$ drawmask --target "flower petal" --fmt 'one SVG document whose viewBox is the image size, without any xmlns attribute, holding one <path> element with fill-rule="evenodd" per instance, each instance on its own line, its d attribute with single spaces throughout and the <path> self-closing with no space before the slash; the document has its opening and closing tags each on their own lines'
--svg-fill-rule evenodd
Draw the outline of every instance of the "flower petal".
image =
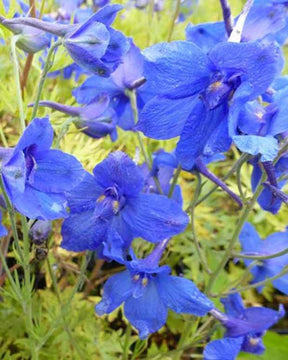
<svg viewBox="0 0 288 360">
<path fill-rule="evenodd" d="M 241 349 L 242 344 L 244 339 L 243 337 L 240 337 L 236 338 L 226 338 L 212 341 L 206 345 L 204 352 L 204 360 L 235 360 L 237 356 Z"/>
</svg>

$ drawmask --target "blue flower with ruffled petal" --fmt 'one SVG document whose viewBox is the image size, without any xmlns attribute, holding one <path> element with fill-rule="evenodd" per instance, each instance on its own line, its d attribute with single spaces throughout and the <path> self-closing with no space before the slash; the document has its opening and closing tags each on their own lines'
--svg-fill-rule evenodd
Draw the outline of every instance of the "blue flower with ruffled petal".
<svg viewBox="0 0 288 360">
<path fill-rule="evenodd" d="M 32 219 L 50 220 L 60 218 L 67 216 L 67 192 L 71 191 L 82 179 L 84 175 L 84 171 L 79 161 L 74 157 L 59 150 L 50 149 L 53 139 L 53 129 L 48 118 L 35 118 L 29 125 L 24 132 L 15 148 L 13 149 L 0 148 L 1 171 L 5 188 L 13 205 L 19 212 Z"/>
<path fill-rule="evenodd" d="M 142 131 L 146 136 L 158 139 L 169 139 L 180 135 L 180 139 L 177 145 L 176 154 L 182 166 L 186 168 L 192 168 L 196 158 L 209 150 L 209 155 L 226 151 L 231 147 L 231 136 L 236 132 L 235 115 L 238 105 L 254 99 L 264 93 L 283 67 L 283 60 L 280 48 L 276 44 L 258 41 L 243 43 L 221 43 L 212 48 L 207 54 L 191 42 L 175 41 L 176 42 L 158 44 L 146 49 L 144 53 L 146 60 L 144 66 L 144 75 L 147 80 L 147 85 L 152 93 L 157 91 L 158 95 L 146 103 L 140 115 L 140 120 L 136 128 Z"/>
<path fill-rule="evenodd" d="M 61 246 L 66 249 L 74 251 L 97 250 L 104 247 L 101 251 L 106 257 L 112 256 L 116 252 L 121 260 L 123 250 L 127 249 L 134 237 L 141 237 L 146 240 L 155 243 L 184 231 L 188 223 L 188 216 L 176 202 L 161 195 L 143 193 L 144 180 L 141 171 L 133 161 L 125 154 L 121 152 L 114 152 L 94 168 L 93 175 L 87 173 L 84 179 L 74 190 L 69 199 L 70 216 L 64 221 L 62 228 L 63 240 Z"/>
<path fill-rule="evenodd" d="M 171 269 L 167 266 L 158 267 L 159 255 L 162 251 L 163 244 L 161 242 L 146 259 L 134 259 L 130 262 L 125 262 L 127 270 L 110 277 L 104 286 L 103 298 L 96 306 L 97 315 L 101 315 L 110 313 L 124 303 L 124 313 L 126 317 L 130 322 L 139 332 L 140 339 L 145 339 L 152 333 L 158 331 L 161 327 L 165 325 L 169 309 L 179 313 L 186 313 L 198 316 L 203 316 L 214 307 L 212 302 L 199 290 L 193 282 L 185 278 L 170 275 Z"/>
<path fill-rule="evenodd" d="M 272 310 L 264 307 L 255 307 L 245 308 L 242 301 L 240 294 L 236 293 L 222 299 L 221 300 L 225 308 L 226 315 L 215 309 L 210 312 L 215 318 L 219 320 L 226 329 L 225 338 L 220 340 L 214 340 L 207 345 L 204 351 L 204 360 L 234 360 L 240 351 L 261 355 L 265 350 L 262 338 L 266 331 L 268 329 L 280 320 L 285 314 L 283 306 L 280 306 L 279 311 Z"/>
<path fill-rule="evenodd" d="M 288 248 L 288 230 L 281 232 L 277 232 L 270 235 L 264 240 L 261 239 L 252 224 L 246 223 L 239 237 L 244 254 L 248 255 L 263 256 L 272 255 Z M 288 254 L 286 254 L 281 256 L 270 259 L 262 260 L 261 264 L 254 266 L 251 270 L 251 274 L 253 275 L 253 279 L 252 283 L 256 283 L 278 274 L 288 265 Z M 287 274 L 271 282 L 276 289 L 288 295 L 288 274 Z M 245 259 L 244 261 L 246 266 L 249 266 L 253 260 Z M 260 292 L 263 288 L 263 287 L 257 288 Z"/>
</svg>

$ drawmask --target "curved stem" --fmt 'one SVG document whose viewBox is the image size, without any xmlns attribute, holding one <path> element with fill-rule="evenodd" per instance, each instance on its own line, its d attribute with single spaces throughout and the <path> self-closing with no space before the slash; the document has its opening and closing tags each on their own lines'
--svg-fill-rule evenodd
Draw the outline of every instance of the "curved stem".
<svg viewBox="0 0 288 360">
<path fill-rule="evenodd" d="M 25 122 L 25 118 L 23 105 L 21 89 L 20 74 L 20 70 L 18 61 L 17 56 L 16 48 L 16 44 L 19 38 L 17 35 L 12 38 L 11 43 L 11 50 L 13 62 L 14 74 L 15 79 L 16 83 L 16 92 L 19 110 L 19 115 L 21 132 L 22 134 L 25 129 L 26 125 Z"/>
<path fill-rule="evenodd" d="M 171 185 L 169 189 L 168 198 L 171 198 L 172 197 L 176 186 L 178 181 L 178 179 L 182 169 L 181 165 L 178 165 L 177 169 L 173 177 Z"/>
<path fill-rule="evenodd" d="M 274 258 L 282 256 L 288 253 L 288 248 L 285 249 L 279 252 L 273 254 L 267 255 L 247 255 L 239 253 L 232 253 L 233 257 L 243 259 L 260 260 L 265 260 Z"/>
<path fill-rule="evenodd" d="M 234 246 L 239 236 L 243 226 L 249 214 L 263 189 L 262 183 L 266 178 L 266 174 L 262 174 L 261 180 L 259 182 L 257 186 L 254 194 L 251 200 L 247 202 L 243 209 L 242 214 L 235 229 L 230 241 L 218 266 L 210 278 L 205 292 L 209 295 L 218 276 L 229 260 Z"/>
<path fill-rule="evenodd" d="M 36 98 L 33 109 L 32 116 L 32 120 L 36 117 L 38 109 L 39 103 L 45 80 L 49 71 L 53 64 L 53 61 L 52 56 L 54 55 L 54 51 L 58 46 L 62 44 L 62 40 L 58 40 L 51 46 L 48 52 L 44 68 L 41 76 L 40 81 L 37 92 Z"/>
</svg>

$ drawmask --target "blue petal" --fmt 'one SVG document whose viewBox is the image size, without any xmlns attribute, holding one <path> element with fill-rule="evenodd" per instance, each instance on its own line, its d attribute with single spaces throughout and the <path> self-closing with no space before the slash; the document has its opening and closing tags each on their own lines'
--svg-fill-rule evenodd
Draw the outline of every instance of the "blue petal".
<svg viewBox="0 0 288 360">
<path fill-rule="evenodd" d="M 49 220 L 58 219 L 62 218 L 67 217 L 67 212 L 66 210 L 67 202 L 65 194 L 46 193 L 39 191 L 28 184 L 26 184 L 25 191 L 23 194 L 18 194 L 12 197 L 12 202 L 16 209 L 22 214 L 32 219 Z"/>
<path fill-rule="evenodd" d="M 219 340 L 215 340 L 207 344 L 204 351 L 203 356 L 204 354 L 204 360 L 235 360 L 237 356 L 241 349 L 241 346 L 243 342 L 244 338 L 243 337 L 240 337 L 236 338 L 226 338 Z"/>
<path fill-rule="evenodd" d="M 288 94 L 288 87 L 278 91 L 277 92 L 274 96 L 274 101 L 277 106 L 278 110 L 276 114 L 273 118 L 269 128 L 269 134 L 273 135 L 277 135 L 288 130 L 287 114 L 288 110 L 288 104 L 287 100 Z"/>
<path fill-rule="evenodd" d="M 244 339 L 241 349 L 241 351 L 259 355 L 263 354 L 264 350 L 265 352 L 265 347 L 263 343 L 262 338 L 260 337 L 249 335 L 247 336 L 245 336 Z"/>
<path fill-rule="evenodd" d="M 140 170 L 133 161 L 132 159 L 122 152 L 118 151 L 113 153 L 112 153 L 103 161 L 95 167 L 93 171 L 95 178 L 96 182 L 100 187 L 107 188 L 112 187 L 116 184 L 121 192 L 126 196 L 136 196 L 142 190 L 143 186 L 143 178 Z"/>
<path fill-rule="evenodd" d="M 242 82 L 234 94 L 234 99 L 245 99 L 246 101 L 253 100 L 258 96 L 265 92 L 276 76 L 280 74 L 283 66 L 283 60 L 280 47 L 275 44 L 265 42 L 255 41 L 256 42 L 240 43 L 234 43 L 230 42 L 217 44 L 209 53 L 209 57 L 216 67 L 223 70 L 237 72 L 241 75 Z"/>
<path fill-rule="evenodd" d="M 175 41 L 168 43 L 160 43 L 145 49 L 144 54 L 146 60 L 144 64 L 144 76 L 147 80 L 150 90 L 157 94 L 167 94 L 173 97 L 185 97 L 190 96 L 204 89 L 208 85 L 210 74 L 209 61 L 205 53 L 193 43 L 185 41 Z"/>
<path fill-rule="evenodd" d="M 287 295 L 288 295 L 288 274 L 285 275 L 277 279 L 272 282 L 274 287 L 283 293 Z M 279 273 L 279 271 L 276 272 Z M 286 263 L 287 265 L 287 262 Z"/>
<path fill-rule="evenodd" d="M 229 315 L 230 316 L 235 317 L 242 316 L 244 313 L 245 308 L 242 301 L 241 295 L 237 293 L 229 295 L 227 298 L 222 298 L 221 301 L 224 306 L 225 310 L 225 313 Z"/>
<path fill-rule="evenodd" d="M 108 5 L 104 7 L 98 11 L 93 16 L 93 21 L 101 22 L 107 26 L 109 26 L 113 23 L 118 12 L 122 9 L 123 9 L 123 6 L 119 4 L 114 4 L 112 5 Z"/>
<path fill-rule="evenodd" d="M 102 95 L 107 93 L 111 98 L 118 94 L 120 90 L 117 85 L 113 82 L 112 77 L 106 78 L 95 75 L 95 76 L 90 77 L 79 87 L 73 90 L 73 94 L 79 104 L 88 104 Z"/>
<path fill-rule="evenodd" d="M 199 100 L 193 111 L 190 115 L 185 125 L 176 149 L 176 154 L 180 162 L 185 169 L 191 169 L 193 166 L 196 158 L 202 154 L 207 143 L 210 137 L 213 137 L 213 134 L 221 123 L 221 121 L 226 121 L 228 113 L 227 112 L 227 107 L 226 103 L 212 110 L 208 110 L 202 100 Z"/>
<path fill-rule="evenodd" d="M 132 284 L 130 272 L 127 270 L 117 274 L 110 277 L 107 281 L 104 286 L 102 299 L 95 307 L 96 313 L 100 316 L 104 314 L 110 313 L 120 306 L 127 298 L 131 296 L 132 292 L 133 282 Z"/>
<path fill-rule="evenodd" d="M 32 181 L 30 182 L 33 187 L 44 192 L 52 192 L 56 193 L 69 191 L 77 185 L 81 181 L 84 176 L 85 172 L 81 164 L 74 156 L 64 153 L 59 150 L 49 150 L 47 151 L 40 151 L 35 154 L 36 166 Z"/>
<path fill-rule="evenodd" d="M 231 337 L 235 337 L 247 335 L 250 333 L 260 333 L 265 331 L 279 321 L 280 318 L 284 315 L 282 310 L 277 311 L 262 307 L 253 307 L 245 309 L 244 314 L 241 318 L 230 318 L 223 323 L 227 329 L 227 336 Z"/>
<path fill-rule="evenodd" d="M 236 135 L 232 137 L 235 144 L 240 151 L 245 152 L 251 155 L 256 155 L 261 154 L 261 162 L 269 161 L 273 161 L 277 155 L 279 148 L 277 139 L 271 136 L 261 137 L 263 136 L 249 135 Z"/>
<path fill-rule="evenodd" d="M 140 119 L 135 129 L 143 132 L 147 136 L 156 139 L 169 139 L 180 135 L 188 117 L 195 106 L 195 103 L 191 97 L 175 99 L 170 99 L 164 96 L 156 96 L 145 105 L 140 115 Z M 179 116 L 179 109 L 181 109 L 181 113 Z"/>
<path fill-rule="evenodd" d="M 111 72 L 115 70 L 118 66 L 118 65 L 122 63 L 124 54 L 128 51 L 129 47 L 129 44 L 126 37 L 119 31 L 109 28 L 110 38 L 109 44 L 107 48 L 107 50 L 101 60 L 104 62 L 110 63 L 111 67 Z"/>
<path fill-rule="evenodd" d="M 243 227 L 241 233 L 240 232 L 239 238 L 242 248 L 245 253 L 255 253 L 259 252 L 262 246 L 263 242 L 255 229 L 251 224 L 246 222 Z M 248 266 L 251 262 L 249 259 L 246 263 Z"/>
<path fill-rule="evenodd" d="M 142 340 L 148 337 L 150 333 L 156 332 L 165 324 L 167 316 L 167 308 L 162 301 L 158 291 L 156 283 L 152 280 L 148 280 L 148 282 L 145 288 L 141 297 L 135 298 L 131 297 L 127 299 L 124 305 L 124 313 L 127 318 L 131 323 L 132 325 L 136 327 L 139 332 L 139 336 Z"/>
<path fill-rule="evenodd" d="M 105 240 L 108 227 L 109 227 L 109 222 L 99 220 L 94 216 L 94 212 L 90 210 L 80 213 L 71 213 L 67 219 L 63 223 L 61 232 L 63 240 L 60 246 L 70 251 L 75 251 L 96 250 L 102 242 Z"/>
<path fill-rule="evenodd" d="M 189 220 L 187 215 L 176 202 L 162 195 L 148 194 L 140 194 L 137 198 L 131 199 L 127 204 L 122 211 L 122 215 L 123 219 L 127 224 L 135 237 L 139 236 L 148 241 L 155 243 L 166 238 L 176 235 L 184 231 L 188 224 Z"/>
<path fill-rule="evenodd" d="M 185 278 L 175 276 L 165 275 L 159 275 L 156 279 L 159 289 L 162 300 L 167 307 L 178 313 L 187 313 L 192 314 L 198 316 L 203 316 L 214 307 L 213 303 L 201 292 L 193 282 Z"/>
<path fill-rule="evenodd" d="M 27 127 L 21 137 L 16 147 L 15 146 L 14 154 L 32 145 L 37 145 L 37 150 L 46 150 L 50 148 L 52 144 L 53 140 L 53 129 L 49 121 L 48 117 L 44 118 L 35 118 Z"/>
<path fill-rule="evenodd" d="M 2 224 L 1 222 L 2 220 L 2 213 L 0 210 L 0 237 L 6 236 L 8 233 L 6 229 Z"/>
</svg>

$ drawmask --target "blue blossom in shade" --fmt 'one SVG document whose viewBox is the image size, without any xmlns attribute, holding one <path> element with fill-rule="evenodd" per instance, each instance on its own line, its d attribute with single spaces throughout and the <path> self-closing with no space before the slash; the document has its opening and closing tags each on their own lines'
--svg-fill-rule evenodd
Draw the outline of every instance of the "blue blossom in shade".
<svg viewBox="0 0 288 360">
<path fill-rule="evenodd" d="M 87 79 L 80 87 L 75 89 L 73 93 L 78 103 L 82 104 L 86 104 L 96 100 L 104 94 L 109 96 L 110 100 L 110 105 L 116 112 L 118 119 L 118 125 L 125 130 L 133 129 L 134 124 L 133 114 L 130 103 L 130 99 L 127 92 L 140 85 L 143 83 L 143 57 L 141 54 L 140 49 L 135 46 L 130 39 L 130 48 L 123 58 L 123 63 L 119 65 L 115 72 L 113 72 L 109 78 L 100 78 L 97 76 L 93 76 Z M 141 92 L 142 86 L 137 91 L 137 100 L 139 109 L 143 103 L 143 91 Z"/>
<path fill-rule="evenodd" d="M 94 14 L 82 24 L 74 24 L 70 25 L 57 23 L 53 23 L 33 18 L 18 18 L 9 20 L 9 24 L 15 24 L 20 26 L 27 25 L 43 30 L 60 37 L 63 37 L 63 43 L 69 54 L 76 63 L 92 72 L 102 76 L 107 77 L 116 69 L 121 62 L 123 55 L 127 52 L 129 44 L 123 34 L 110 27 L 122 5 L 107 5 Z"/>
<path fill-rule="evenodd" d="M 154 193 L 159 194 L 159 190 L 155 182 L 154 177 L 158 178 L 162 190 L 164 195 L 168 196 L 171 186 L 171 181 L 173 177 L 174 171 L 178 165 L 178 161 L 174 154 L 163 151 L 165 150 L 161 150 L 153 154 L 153 159 L 152 168 L 150 171 L 148 164 L 144 163 L 140 166 L 144 179 L 144 192 L 150 193 Z M 176 185 L 173 192 L 171 198 L 177 202 L 178 202 L 181 206 L 183 202 L 180 185 Z"/>
<path fill-rule="evenodd" d="M 114 152 L 94 168 L 93 176 L 87 173 L 83 181 L 76 187 L 68 200 L 71 215 L 64 222 L 62 228 L 63 240 L 61 246 L 68 250 L 76 251 L 105 249 L 106 257 L 115 252 L 121 257 L 122 252 L 128 248 L 134 237 L 141 237 L 146 240 L 155 243 L 184 231 L 188 223 L 188 216 L 176 202 L 162 195 L 142 193 L 144 182 L 141 171 L 133 161 L 125 154 L 121 152 Z"/>
<path fill-rule="evenodd" d="M 81 181 L 84 175 L 84 171 L 77 159 L 70 155 L 58 150 L 50 149 L 53 139 L 53 129 L 48 118 L 35 118 L 25 130 L 18 143 L 14 149 L 8 149 L 0 148 L 1 170 L 5 188 L 10 199 L 16 210 L 28 217 L 33 219 L 50 220 L 60 218 L 67 216 L 66 205 L 67 207 L 66 193 Z"/>
<path fill-rule="evenodd" d="M 95 6 L 99 7 L 103 7 L 108 4 L 109 4 L 110 0 L 93 0 L 94 7 Z"/>
<path fill-rule="evenodd" d="M 245 308 L 242 301 L 240 294 L 237 293 L 221 299 L 225 309 L 225 315 L 216 309 L 212 309 L 210 313 L 217 319 L 219 320 L 226 329 L 225 339 L 220 340 L 216 340 L 209 343 L 204 352 L 204 360 L 234 360 L 240 351 L 261 355 L 265 350 L 262 338 L 266 331 L 268 329 L 280 320 L 285 314 L 284 308 L 281 304 L 278 311 L 263 307 L 255 307 Z M 222 348 L 222 353 L 226 357 L 220 357 Z"/>
<path fill-rule="evenodd" d="M 146 103 L 141 113 L 139 122 L 136 129 L 142 131 L 146 136 L 158 139 L 169 139 L 180 135 L 180 139 L 177 145 L 176 154 L 182 166 L 186 168 L 192 168 L 196 158 L 209 150 L 210 155 L 226 151 L 231 147 L 231 135 L 235 134 L 235 125 L 233 120 L 228 126 L 228 117 L 235 118 L 234 108 L 238 109 L 238 105 L 254 99 L 265 91 L 282 69 L 283 60 L 280 48 L 276 44 L 258 41 L 243 43 L 221 43 L 217 45 L 207 54 L 191 42 L 176 41 L 169 43 L 160 43 L 149 48 L 144 51 L 146 59 L 144 67 L 144 76 L 151 92 L 158 92 L 158 94 Z M 229 109 L 230 105 L 233 109 Z"/>
<path fill-rule="evenodd" d="M 9 20 L 4 18 L 5 17 L 0 16 L 0 24 L 1 24 L 12 32 L 16 35 L 18 35 L 17 46 L 21 49 L 28 53 L 35 53 L 49 47 L 51 40 L 51 36 L 43 31 L 30 26 L 25 25 L 21 25 L 13 23 L 13 20 Z"/>
<path fill-rule="evenodd" d="M 270 184 L 278 189 L 276 190 L 281 190 L 287 182 L 288 164 L 288 154 L 284 153 L 275 164 L 272 169 L 272 178 L 274 178 L 274 181 L 270 181 Z M 283 199 L 275 194 L 275 191 L 273 192 L 271 187 L 265 186 L 264 190 L 263 190 L 258 199 L 258 202 L 261 208 L 274 214 L 276 214 L 280 209 Z M 262 170 L 260 166 L 259 158 L 257 157 L 251 160 L 250 162 L 253 166 L 253 170 L 251 178 L 252 189 L 254 192 L 262 176 Z"/>
<path fill-rule="evenodd" d="M 71 116 L 74 124 L 79 129 L 83 131 L 87 135 L 93 138 L 99 139 L 107 135 L 110 135 L 112 141 L 117 140 L 117 135 L 116 126 L 117 118 L 114 110 L 108 107 L 109 103 L 109 99 L 104 95 L 99 101 L 91 103 L 82 107 L 70 106 L 64 105 L 59 103 L 47 101 L 41 101 L 38 105 L 48 107 L 60 111 Z"/>
<path fill-rule="evenodd" d="M 2 220 L 2 213 L 0 210 L 0 237 L 6 236 L 8 233 L 6 229 L 2 224 L 1 222 Z"/>
<path fill-rule="evenodd" d="M 265 0 L 265 4 L 254 4 L 250 10 L 244 25 L 241 40 L 242 42 L 253 41 L 267 37 L 276 39 L 282 44 L 288 36 L 288 33 L 286 29 L 286 25 L 288 20 L 286 9 L 284 4 L 275 4 L 275 2 Z M 188 24 L 186 31 L 186 39 L 194 43 L 206 52 L 212 49 L 216 45 L 221 42 L 226 42 L 228 38 L 225 28 L 224 21 L 220 22 L 197 24 L 198 25 Z"/>
<path fill-rule="evenodd" d="M 288 230 L 271 234 L 264 240 L 261 239 L 252 224 L 246 223 L 239 237 L 244 254 L 248 255 L 265 256 L 275 254 L 288 248 Z M 263 280 L 268 277 L 274 276 L 281 272 L 288 263 L 288 254 L 287 254 L 271 259 L 262 260 L 260 265 L 255 266 L 251 270 L 253 277 L 252 283 L 256 283 Z M 273 286 L 282 292 L 288 295 L 288 276 L 287 274 L 273 281 Z M 247 267 L 254 260 L 245 259 L 244 262 Z M 263 286 L 257 289 L 262 290 Z"/>
<path fill-rule="evenodd" d="M 110 277 L 104 286 L 103 297 L 100 303 L 96 304 L 96 314 L 101 315 L 110 313 L 124 303 L 124 313 L 126 317 L 130 322 L 139 332 L 140 339 L 144 339 L 148 337 L 150 333 L 158 331 L 161 327 L 165 325 L 169 309 L 179 313 L 186 313 L 198 316 L 203 316 L 213 308 L 213 304 L 196 286 L 193 282 L 185 278 L 170 275 L 171 269 L 167 266 L 159 267 L 159 253 L 162 253 L 163 243 L 159 243 L 146 259 L 134 259 L 130 262 L 126 262 L 127 270 Z"/>
</svg>

